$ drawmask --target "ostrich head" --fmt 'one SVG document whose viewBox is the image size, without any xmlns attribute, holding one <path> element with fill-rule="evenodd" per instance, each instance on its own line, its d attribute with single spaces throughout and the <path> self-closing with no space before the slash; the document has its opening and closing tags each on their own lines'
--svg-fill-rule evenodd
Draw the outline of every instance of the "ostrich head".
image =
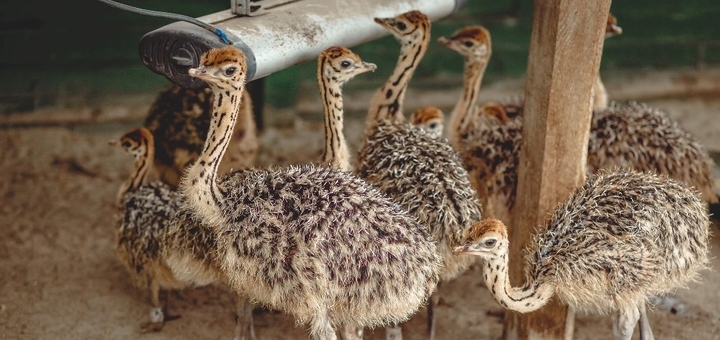
<svg viewBox="0 0 720 340">
<path fill-rule="evenodd" d="M 609 14 L 608 16 L 605 33 L 605 38 L 607 38 L 618 35 L 622 34 L 622 30 L 623 31 L 621 27 L 617 26 L 617 21 L 616 17 L 612 14 Z"/>
<path fill-rule="evenodd" d="M 500 221 L 495 219 L 485 219 L 474 224 L 464 231 L 461 245 L 454 248 L 454 253 L 460 255 L 465 254 L 479 256 L 484 259 L 488 259 L 502 257 L 507 255 L 509 244 L 507 230 L 506 226 Z"/>
<path fill-rule="evenodd" d="M 374 21 L 382 26 L 389 31 L 405 46 L 405 43 L 411 43 L 420 40 L 420 35 L 428 35 L 430 28 L 430 19 L 420 11 L 415 10 L 413 11 L 407 12 L 391 18 L 374 18 Z"/>
<path fill-rule="evenodd" d="M 246 80 L 247 61 L 243 53 L 238 49 L 232 46 L 227 46 L 223 48 L 210 50 L 201 57 L 200 64 L 197 68 L 190 68 L 188 72 L 190 76 L 199 78 L 206 82 L 214 90 L 236 90 L 242 86 Z"/>
<path fill-rule="evenodd" d="M 502 124 L 507 123 L 510 119 L 507 114 L 503 105 L 497 102 L 490 101 L 484 104 L 478 112 L 481 115 L 487 118 L 494 119 L 498 122 Z"/>
<path fill-rule="evenodd" d="M 490 33 L 483 26 L 469 26 L 456 31 L 454 35 L 449 38 L 441 37 L 438 39 L 438 43 L 457 52 L 469 61 L 486 61 L 490 58 L 492 49 Z"/>
<path fill-rule="evenodd" d="M 147 128 L 138 128 L 128 132 L 122 136 L 117 140 L 110 141 L 109 144 L 113 146 L 118 146 L 134 156 L 134 158 L 138 159 L 146 155 L 148 147 L 154 142 L 152 133 Z"/>
<path fill-rule="evenodd" d="M 421 128 L 434 137 L 438 137 L 442 136 L 444 115 L 441 109 L 429 105 L 428 107 L 423 107 L 414 112 L 411 117 L 412 124 Z"/>
<path fill-rule="evenodd" d="M 377 66 L 374 64 L 362 61 L 360 57 L 347 48 L 338 46 L 333 46 L 323 51 L 318 58 L 318 69 L 323 69 L 323 76 L 342 85 L 357 75 L 363 73 L 376 70 Z"/>
</svg>

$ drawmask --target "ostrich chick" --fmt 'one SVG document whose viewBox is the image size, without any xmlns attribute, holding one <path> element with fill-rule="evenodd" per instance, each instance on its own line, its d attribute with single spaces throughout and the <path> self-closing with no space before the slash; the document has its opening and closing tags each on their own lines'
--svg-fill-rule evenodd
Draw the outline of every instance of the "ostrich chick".
<svg viewBox="0 0 720 340">
<path fill-rule="evenodd" d="M 462 96 L 451 113 L 447 134 L 451 143 L 456 149 L 460 147 L 462 140 L 469 132 L 473 131 L 470 121 L 475 110 L 476 103 L 483 77 L 492 53 L 491 35 L 483 26 L 468 26 L 457 31 L 449 38 L 442 37 L 438 39 L 438 43 L 460 54 L 464 60 L 464 84 Z"/>
<path fill-rule="evenodd" d="M 217 180 L 217 169 L 230 140 L 242 96 L 247 69 L 246 57 L 238 48 L 228 46 L 220 49 L 212 49 L 202 56 L 200 66 L 189 70 L 190 75 L 204 80 L 210 85 L 215 96 L 213 114 L 202 153 L 183 178 L 181 186 L 187 209 L 204 222 L 217 238 L 217 250 L 223 272 L 228 276 L 233 289 L 267 306 L 294 314 L 299 323 L 310 323 L 312 335 L 319 339 L 336 339 L 335 329 L 341 325 L 350 329 L 379 326 L 408 319 L 424 303 L 437 284 L 440 261 L 434 241 L 417 220 L 370 185 L 349 173 L 336 168 L 309 165 L 246 171 Z"/>
<path fill-rule="evenodd" d="M 366 123 L 366 135 L 370 134 L 374 127 L 380 122 L 404 123 L 405 119 L 403 111 L 403 105 L 408 83 L 412 77 L 421 59 L 427 51 L 430 34 L 430 20 L 424 13 L 414 10 L 389 18 L 375 18 L 374 21 L 393 34 L 401 46 L 401 52 L 395 67 L 391 75 L 381 88 L 376 91 L 370 103 Z"/>
<path fill-rule="evenodd" d="M 709 217 L 706 207 L 694 190 L 676 181 L 648 173 L 618 171 L 601 173 L 592 177 L 555 211 L 545 226 L 539 230 L 529 245 L 526 253 L 525 282 L 521 287 L 511 287 L 508 279 L 509 241 L 505 225 L 498 220 L 486 219 L 466 230 L 462 244 L 454 249 L 456 254 L 469 254 L 481 257 L 485 263 L 484 280 L 494 298 L 504 307 L 522 313 L 531 312 L 540 308 L 556 295 L 573 310 L 613 314 L 613 332 L 615 340 L 630 339 L 636 324 L 640 319 L 640 338 L 644 340 L 653 338 L 645 307 L 650 296 L 665 293 L 675 288 L 682 287 L 697 278 L 699 271 L 707 266 L 708 257 Z"/>
<path fill-rule="evenodd" d="M 518 119 L 510 119 L 505 110 L 506 106 L 495 102 L 488 102 L 471 116 L 468 120 L 474 131 L 461 139 L 461 147 L 459 151 L 465 167 L 469 174 L 470 180 L 477 193 L 483 208 L 485 217 L 491 217 L 504 221 L 509 221 L 511 217 L 510 212 L 515 202 L 518 176 L 519 154 L 521 148 L 522 130 L 522 121 Z"/>
<path fill-rule="evenodd" d="M 370 129 L 358 155 L 357 174 L 380 190 L 417 218 L 437 241 L 438 251 L 443 261 L 441 280 L 446 281 L 456 278 L 474 263 L 473 259 L 453 256 L 451 246 L 459 242 L 462 230 L 481 218 L 481 207 L 458 155 L 446 141 L 433 137 L 420 128 L 398 120 L 380 119 L 369 124 Z M 392 84 L 393 91 L 387 92 L 385 99 L 402 106 L 404 93 L 412 74 L 426 50 L 430 35 L 430 21 L 424 14 L 415 11 L 398 16 L 396 20 L 383 26 L 394 34 L 403 43 L 395 70 L 382 89 Z M 434 293 L 428 306 L 428 322 L 430 338 L 434 337 L 435 323 L 434 308 L 439 301 L 439 295 Z M 400 328 L 388 329 L 389 337 L 401 332 Z M 374 119 L 371 114 L 367 119 Z"/>
<path fill-rule="evenodd" d="M 325 145 L 323 154 L 320 163 L 332 165 L 343 171 L 351 171 L 350 156 L 343 130 L 344 113 L 343 106 L 342 86 L 356 75 L 377 69 L 377 65 L 364 62 L 359 57 L 347 48 L 335 46 L 327 49 L 320 54 L 318 58 L 317 80 L 322 100 L 324 112 L 325 136 Z"/>
<path fill-rule="evenodd" d="M 442 137 L 444 126 L 444 114 L 438 107 L 428 106 L 417 109 L 411 116 L 411 123 L 416 126 L 426 131 L 430 136 L 438 139 Z"/>
<path fill-rule="evenodd" d="M 123 216 L 118 222 L 118 229 L 116 241 L 118 258 L 130 274 L 133 282 L 139 287 L 150 289 L 152 308 L 150 314 L 150 321 L 142 325 L 142 331 L 160 331 L 164 325 L 165 317 L 159 296 L 161 289 L 179 289 L 202 286 L 212 283 L 225 281 L 214 259 L 215 240 L 213 236 L 206 228 L 202 228 L 191 216 L 180 211 L 182 196 L 167 185 L 157 181 L 144 184 L 148 170 L 152 167 L 154 150 L 152 133 L 143 127 L 126 133 L 117 141 L 111 141 L 110 145 L 118 145 L 136 158 L 134 169 L 128 180 L 120 188 L 119 197 Z M 252 305 L 240 296 L 237 300 L 237 316 L 234 340 L 255 338 L 252 321 Z"/>
</svg>

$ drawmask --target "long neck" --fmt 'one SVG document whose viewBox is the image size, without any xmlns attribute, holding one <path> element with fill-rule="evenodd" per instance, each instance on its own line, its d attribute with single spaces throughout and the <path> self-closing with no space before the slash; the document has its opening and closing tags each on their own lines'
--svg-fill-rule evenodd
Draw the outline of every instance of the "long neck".
<svg viewBox="0 0 720 340">
<path fill-rule="evenodd" d="M 417 67 L 427 50 L 427 41 L 429 38 L 429 34 L 424 34 L 422 41 L 417 41 L 403 44 L 396 66 L 392 74 L 386 82 L 374 95 L 370 105 L 366 126 L 370 129 L 379 122 L 386 120 L 397 123 L 401 123 L 405 121 L 402 109 L 407 86 Z"/>
<path fill-rule="evenodd" d="M 240 86 L 231 91 L 213 89 L 214 97 L 214 104 L 210 122 L 210 126 L 202 152 L 195 163 L 188 169 L 181 182 L 181 186 L 186 202 L 193 211 L 206 222 L 215 225 L 223 221 L 222 208 L 224 200 L 224 195 L 219 188 L 217 182 L 217 169 L 229 144 L 238 115 L 238 111 L 244 87 Z"/>
<path fill-rule="evenodd" d="M 318 83 L 322 96 L 324 112 L 325 136 L 325 147 L 320 161 L 325 164 L 329 164 L 341 170 L 347 171 L 351 171 L 350 161 L 350 157 L 343 131 L 344 119 L 342 90 L 340 84 L 330 79 L 324 75 L 324 70 L 320 68 L 318 75 Z"/>
<path fill-rule="evenodd" d="M 599 74 L 593 87 L 593 109 L 594 111 L 607 109 L 609 100 L 607 92 L 605 87 Z"/>
<path fill-rule="evenodd" d="M 487 60 L 483 60 L 475 61 L 466 59 L 464 69 L 464 87 L 462 96 L 456 105 L 451 115 L 451 120 L 449 128 L 447 132 L 452 145 L 456 147 L 461 136 L 469 132 L 467 130 L 469 125 L 468 120 L 473 116 L 472 112 L 475 108 L 481 85 L 482 80 L 487 66 Z"/>
<path fill-rule="evenodd" d="M 144 145 L 140 146 L 142 152 L 135 156 L 134 168 L 129 178 L 120 186 L 116 199 L 117 204 L 122 204 L 122 201 L 126 193 L 134 190 L 146 183 L 148 170 L 153 167 L 154 157 L 154 146 L 152 141 L 143 140 Z"/>
<path fill-rule="evenodd" d="M 508 262 L 507 255 L 503 255 L 502 257 L 491 260 L 485 259 L 486 266 L 483 268 L 484 274 L 484 280 L 488 289 L 497 302 L 506 308 L 522 313 L 532 312 L 540 308 L 548 302 L 554 293 L 555 287 L 548 283 L 537 282 L 530 278 L 526 278 L 525 284 L 520 287 L 511 287 L 508 274 Z"/>
</svg>

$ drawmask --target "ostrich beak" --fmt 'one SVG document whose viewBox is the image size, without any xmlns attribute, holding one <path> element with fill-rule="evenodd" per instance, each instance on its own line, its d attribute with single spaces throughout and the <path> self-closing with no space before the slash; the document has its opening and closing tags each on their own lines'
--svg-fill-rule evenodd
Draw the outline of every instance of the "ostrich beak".
<svg viewBox="0 0 720 340">
<path fill-rule="evenodd" d="M 621 27 L 617 25 L 611 25 L 609 29 L 608 30 L 607 34 L 616 35 L 618 35 L 622 34 L 623 31 Z"/>
<path fill-rule="evenodd" d="M 365 72 L 369 72 L 367 71 L 373 72 L 377 69 L 377 65 L 373 63 L 362 62 L 362 67 L 360 68 L 363 68 Z"/>
<path fill-rule="evenodd" d="M 392 18 L 376 18 L 378 17 L 374 18 L 374 21 L 382 26 L 387 29 L 391 27 L 391 22 Z"/>
<path fill-rule="evenodd" d="M 445 37 L 441 37 L 436 41 L 441 45 L 447 47 L 450 45 L 451 41 Z"/>
<path fill-rule="evenodd" d="M 459 246 L 454 248 L 453 253 L 457 255 L 462 255 L 470 253 L 469 247 L 467 246 Z"/>
<path fill-rule="evenodd" d="M 117 146 L 119 143 L 119 141 L 117 140 L 110 140 L 109 142 L 108 140 L 108 145 L 113 146 Z"/>
<path fill-rule="evenodd" d="M 211 76 L 207 71 L 203 65 L 200 66 L 196 68 L 189 68 L 188 70 L 188 74 L 193 77 L 203 80 L 207 81 Z"/>
</svg>

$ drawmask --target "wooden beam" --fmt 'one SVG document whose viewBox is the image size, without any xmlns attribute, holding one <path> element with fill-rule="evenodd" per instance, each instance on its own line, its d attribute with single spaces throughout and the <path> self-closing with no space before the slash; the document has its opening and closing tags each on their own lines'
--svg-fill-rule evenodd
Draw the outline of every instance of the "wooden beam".
<svg viewBox="0 0 720 340">
<path fill-rule="evenodd" d="M 545 220 L 558 204 L 569 197 L 572 190 L 584 182 L 591 113 L 591 90 L 598 74 L 606 22 L 611 0 L 584 1 L 564 0 L 536 0 L 535 5 L 526 84 L 522 151 L 520 157 L 517 198 L 510 230 L 510 276 L 512 285 L 521 285 L 524 278 L 524 250 L 536 228 L 544 224 Z M 503 339 L 562 339 L 565 335 L 565 322 L 567 308 L 556 301 L 536 312 L 522 315 L 518 313 L 506 313 Z M 571 327 L 566 335 L 573 336 Z"/>
</svg>

